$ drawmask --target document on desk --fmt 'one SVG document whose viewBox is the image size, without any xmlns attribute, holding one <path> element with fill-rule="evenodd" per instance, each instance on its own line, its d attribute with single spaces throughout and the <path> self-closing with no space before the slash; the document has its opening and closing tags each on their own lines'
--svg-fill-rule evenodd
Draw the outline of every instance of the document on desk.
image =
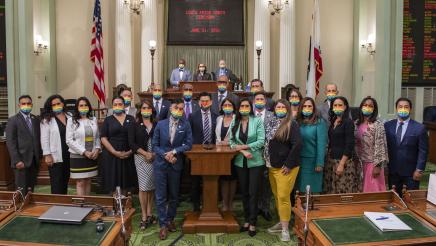
<svg viewBox="0 0 436 246">
<path fill-rule="evenodd" d="M 427 197 L 427 201 L 431 202 L 432 204 L 436 205 L 436 174 L 430 174 L 428 186 Z"/>
<path fill-rule="evenodd" d="M 364 212 L 364 216 L 370 220 L 373 224 L 383 232 L 396 231 L 404 231 L 413 230 L 409 226 L 399 219 L 395 214 L 391 213 L 369 212 Z"/>
</svg>

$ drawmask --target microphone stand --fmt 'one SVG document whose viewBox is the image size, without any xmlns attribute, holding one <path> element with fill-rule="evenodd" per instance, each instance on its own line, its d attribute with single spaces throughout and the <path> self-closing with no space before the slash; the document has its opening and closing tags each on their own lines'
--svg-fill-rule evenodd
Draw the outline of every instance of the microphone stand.
<svg viewBox="0 0 436 246">
<path fill-rule="evenodd" d="M 122 196 L 121 191 L 119 186 L 116 187 L 116 191 L 115 200 L 117 201 L 120 212 L 121 221 L 122 225 L 122 233 L 125 240 L 125 244 L 127 245 L 126 229 L 125 226 L 124 215 L 124 211 L 122 203 Z"/>
<path fill-rule="evenodd" d="M 307 185 L 306 188 L 306 200 L 305 215 L 304 228 L 303 233 L 304 231 L 304 246 L 308 245 L 307 244 L 308 228 L 308 212 L 309 208 L 310 192 L 310 185 Z"/>
</svg>

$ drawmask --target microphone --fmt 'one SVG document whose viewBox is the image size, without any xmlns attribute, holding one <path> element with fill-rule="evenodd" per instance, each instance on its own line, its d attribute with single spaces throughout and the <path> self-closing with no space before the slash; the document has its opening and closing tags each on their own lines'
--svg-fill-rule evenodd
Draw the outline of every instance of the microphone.
<svg viewBox="0 0 436 246">
<path fill-rule="evenodd" d="M 122 226 L 122 232 L 124 236 L 126 233 L 124 218 L 124 211 L 122 203 L 122 199 L 123 197 L 121 193 L 121 190 L 119 186 L 117 186 L 116 189 L 115 199 L 117 202 L 120 210 L 120 214 Z"/>
<path fill-rule="evenodd" d="M 309 208 L 310 190 L 310 185 L 307 185 L 306 188 L 306 202 L 305 213 L 304 228 L 303 233 L 304 231 L 304 245 L 306 245 L 307 238 L 308 232 L 308 212 Z"/>
</svg>

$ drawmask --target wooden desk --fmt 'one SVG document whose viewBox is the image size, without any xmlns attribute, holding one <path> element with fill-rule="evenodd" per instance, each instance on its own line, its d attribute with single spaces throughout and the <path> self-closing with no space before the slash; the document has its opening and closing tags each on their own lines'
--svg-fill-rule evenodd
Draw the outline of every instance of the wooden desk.
<svg viewBox="0 0 436 246">
<path fill-rule="evenodd" d="M 231 175 L 231 160 L 236 153 L 237 152 L 226 146 L 217 146 L 210 150 L 205 150 L 202 145 L 193 145 L 192 150 L 185 153 L 187 157 L 191 160 L 191 175 L 202 175 L 203 179 L 203 207 L 201 212 L 189 212 L 185 213 L 185 220 L 182 229 L 184 233 L 235 233 L 239 232 L 239 226 L 234 216 L 231 212 L 221 212 L 218 208 L 218 181 L 220 175 Z"/>
<path fill-rule="evenodd" d="M 413 190 L 409 191 L 404 191 L 403 196 L 408 208 L 429 222 L 435 226 L 436 226 L 436 205 L 432 204 L 432 203 L 427 201 L 427 190 Z"/>
<path fill-rule="evenodd" d="M 6 141 L 3 137 L 0 140 L 0 190 L 14 190 L 15 185 L 14 182 L 14 174 L 10 165 L 10 158 L 8 150 L 7 151 Z"/>
<path fill-rule="evenodd" d="M 172 101 L 179 98 L 182 98 L 183 94 L 183 92 L 178 90 L 166 90 L 162 95 L 163 98 Z M 239 91 L 234 91 L 232 92 L 240 98 L 247 98 L 253 95 L 252 94 L 251 92 Z M 141 100 L 145 99 L 152 100 L 152 92 L 139 92 L 138 95 L 141 99 Z M 200 92 L 193 92 L 193 99 L 197 100 L 199 96 Z M 266 92 L 266 96 L 269 98 L 273 98 L 274 92 Z"/>
<path fill-rule="evenodd" d="M 408 209 L 392 191 L 387 192 L 350 194 L 322 195 L 313 195 L 310 199 L 308 217 L 308 221 L 307 245 L 334 245 L 331 241 L 313 221 L 321 219 L 334 219 L 356 217 L 363 216 L 364 211 L 379 212 L 391 212 L 396 214 L 411 213 L 413 217 L 425 226 L 435 232 L 435 236 L 419 238 L 409 239 L 374 242 L 361 242 L 352 245 L 415 245 L 419 244 L 432 245 L 436 245 L 436 227 L 425 220 Z M 304 242 L 305 201 L 305 197 L 297 195 L 296 204 L 294 208 L 295 218 L 295 222 L 294 231 L 298 237 L 300 244 Z M 398 209 L 394 211 L 385 211 L 384 206 L 393 206 Z M 313 206 L 311 205 L 313 201 Z"/>
<path fill-rule="evenodd" d="M 179 90 L 181 90 L 185 84 L 191 84 L 193 87 L 193 92 L 207 92 L 212 93 L 217 91 L 217 86 L 216 81 L 187 81 L 185 82 L 179 82 Z M 230 83 L 228 83 L 227 90 L 232 91 L 232 87 Z"/>
<path fill-rule="evenodd" d="M 433 163 L 436 163 L 436 123 L 434 122 L 424 122 L 424 124 L 426 127 L 429 133 L 429 142 L 428 161 L 429 161 Z"/>
<path fill-rule="evenodd" d="M 123 205 L 125 210 L 124 215 L 124 219 L 126 231 L 125 236 L 122 232 L 122 228 L 121 217 L 112 213 L 117 212 L 114 208 L 115 200 L 111 197 L 82 196 L 64 195 L 38 194 L 29 192 L 25 199 L 24 204 L 21 210 L 12 213 L 2 220 L 0 220 L 0 228 L 18 216 L 38 217 L 54 205 L 73 206 L 80 206 L 79 200 L 86 206 L 94 206 L 97 204 L 110 214 L 105 216 L 101 211 L 92 211 L 85 220 L 94 221 L 99 218 L 101 218 L 105 221 L 109 222 L 113 221 L 114 223 L 110 230 L 103 239 L 101 245 L 114 245 L 112 246 L 124 245 L 124 242 L 129 239 L 132 231 L 132 218 L 135 210 L 132 206 L 132 201 L 130 196 L 123 199 Z M 49 244 L 16 242 L 0 240 L 0 245 L 47 245 Z M 2 192 L 0 192 L 0 198 L 6 195 Z M 23 231 L 30 230 L 33 228 L 23 228 Z"/>
</svg>

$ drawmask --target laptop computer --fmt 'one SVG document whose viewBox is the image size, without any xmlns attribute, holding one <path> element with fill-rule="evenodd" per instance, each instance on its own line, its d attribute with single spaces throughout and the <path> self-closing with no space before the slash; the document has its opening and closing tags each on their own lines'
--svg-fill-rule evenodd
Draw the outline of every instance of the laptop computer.
<svg viewBox="0 0 436 246">
<path fill-rule="evenodd" d="M 82 207 L 62 206 L 53 206 L 38 218 L 42 222 L 58 223 L 69 224 L 81 224 L 84 220 L 87 215 L 91 212 L 93 208 L 87 207 Z"/>
</svg>

